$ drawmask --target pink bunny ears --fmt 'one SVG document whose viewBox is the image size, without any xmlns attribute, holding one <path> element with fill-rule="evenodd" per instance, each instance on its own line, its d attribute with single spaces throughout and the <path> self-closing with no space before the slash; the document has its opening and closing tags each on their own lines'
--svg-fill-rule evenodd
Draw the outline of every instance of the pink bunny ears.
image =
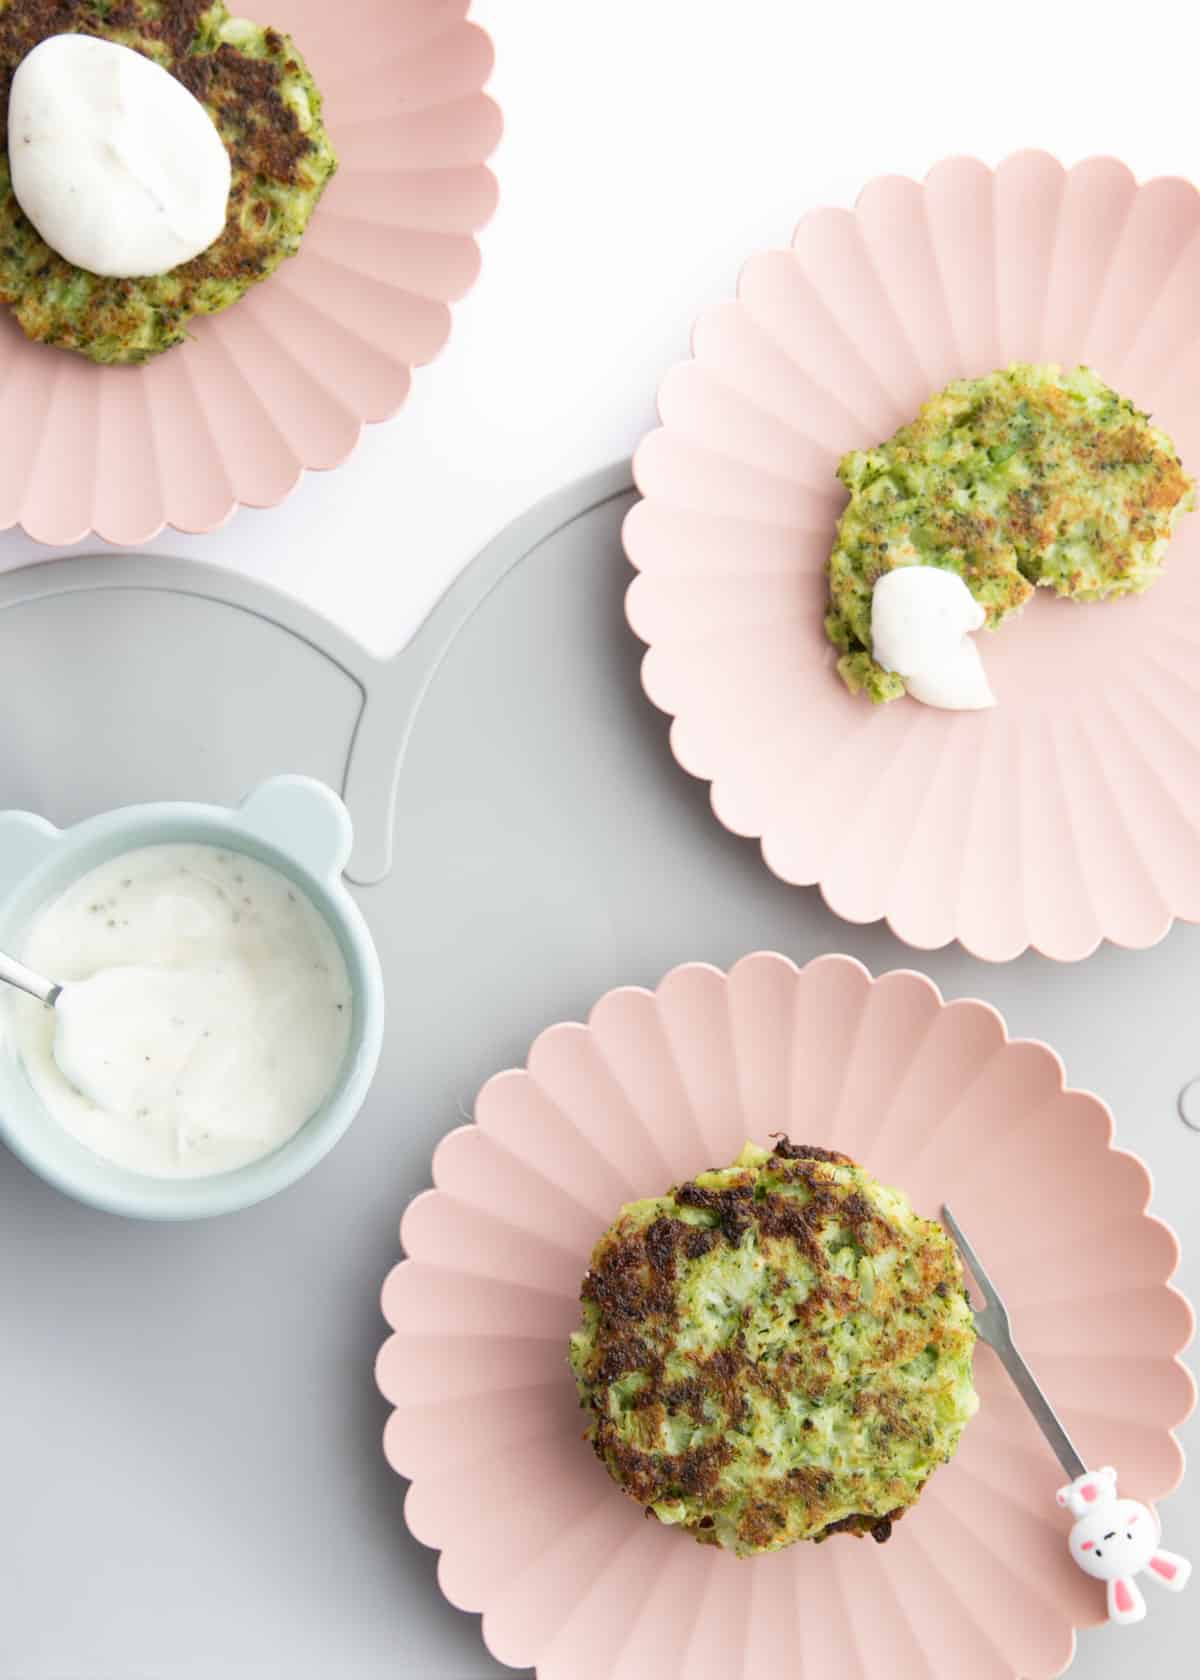
<svg viewBox="0 0 1200 1680">
<path fill-rule="evenodd" d="M 1073 1516 L 1080 1519 L 1100 1504 L 1116 1497 L 1117 1473 L 1112 1467 L 1106 1467 L 1096 1471 L 1089 1472 L 1059 1490 L 1055 1496 L 1059 1506 L 1070 1510 Z"/>
</svg>

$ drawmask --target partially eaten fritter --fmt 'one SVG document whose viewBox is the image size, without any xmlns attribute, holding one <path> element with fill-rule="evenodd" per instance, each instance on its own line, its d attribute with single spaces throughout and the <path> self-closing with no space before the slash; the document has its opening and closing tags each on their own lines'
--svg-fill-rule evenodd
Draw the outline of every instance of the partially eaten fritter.
<svg viewBox="0 0 1200 1680">
<path fill-rule="evenodd" d="M 571 1338 L 570 1358 L 595 1451 L 622 1489 L 664 1523 L 681 1526 L 697 1540 L 748 1556 L 842 1532 L 885 1540 L 937 1466 L 949 1460 L 977 1404 L 971 1373 L 975 1330 L 957 1250 L 940 1225 L 917 1216 L 902 1193 L 883 1186 L 845 1156 L 783 1140 L 770 1151 L 749 1143 L 732 1167 L 706 1172 L 661 1196 L 627 1205 L 598 1242 L 582 1287 L 583 1325 Z"/>
<path fill-rule="evenodd" d="M 837 668 L 849 688 L 884 703 L 905 693 L 903 678 L 880 667 L 872 657 L 871 611 L 873 588 L 883 574 L 903 565 L 937 566 L 959 574 L 994 628 L 1022 607 L 1038 585 L 1079 601 L 1096 601 L 1145 590 L 1157 579 L 1178 518 L 1193 505 L 1193 486 L 1169 438 L 1087 367 L 1017 364 L 981 378 L 956 381 L 926 402 L 915 420 L 877 448 L 846 454 L 838 472 L 850 495 L 830 559 L 827 634 L 841 655 Z"/>
<path fill-rule="evenodd" d="M 191 317 L 224 310 L 294 253 L 337 160 L 321 119 L 321 94 L 288 36 L 229 14 L 223 0 L 0 0 L 0 301 L 8 303 L 29 338 L 81 353 L 98 363 L 141 363 L 184 340 Z M 24 56 L 51 35 L 88 34 L 139 51 L 173 74 L 206 108 L 231 154 L 232 180 L 225 231 L 205 252 L 165 274 L 136 279 L 107 278 L 72 265 L 45 244 L 19 206 L 12 189 L 6 143 L 9 94 L 13 75 Z"/>
</svg>

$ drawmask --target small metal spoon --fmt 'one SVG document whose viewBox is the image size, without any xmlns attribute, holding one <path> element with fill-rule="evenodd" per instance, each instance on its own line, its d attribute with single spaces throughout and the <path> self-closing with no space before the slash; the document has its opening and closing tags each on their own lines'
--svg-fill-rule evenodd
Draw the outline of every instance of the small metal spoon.
<svg viewBox="0 0 1200 1680">
<path fill-rule="evenodd" d="M 63 989 L 62 985 L 42 977 L 11 956 L 0 951 L 0 981 L 13 986 L 29 994 L 48 1007 L 54 1007 Z"/>
</svg>

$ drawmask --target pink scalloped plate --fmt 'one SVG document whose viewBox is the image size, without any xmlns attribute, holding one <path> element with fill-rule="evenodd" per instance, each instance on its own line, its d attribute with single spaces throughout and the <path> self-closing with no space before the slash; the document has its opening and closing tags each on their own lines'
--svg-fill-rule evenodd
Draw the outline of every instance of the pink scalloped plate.
<svg viewBox="0 0 1200 1680">
<path fill-rule="evenodd" d="M 1147 1214 L 1152 1182 L 1141 1160 L 1112 1146 L 1113 1118 L 1096 1096 L 1066 1088 L 1060 1060 L 1043 1044 L 1009 1040 L 999 1014 L 980 1002 L 945 1003 L 931 981 L 909 971 L 874 979 L 849 957 L 821 957 L 800 971 L 785 957 L 759 952 L 725 973 L 701 964 L 675 969 L 656 990 L 611 991 L 583 1024 L 556 1025 L 536 1040 L 525 1069 L 499 1074 L 479 1094 L 475 1122 L 448 1135 L 434 1155 L 435 1188 L 413 1200 L 401 1226 L 406 1258 L 385 1282 L 382 1307 L 393 1332 L 378 1356 L 378 1382 L 393 1407 L 384 1446 L 393 1469 L 412 1480 L 405 1513 L 415 1537 L 440 1551 L 439 1582 L 452 1604 L 482 1614 L 484 1640 L 497 1659 L 550 1680 L 718 1680 L 802 1669 L 805 1680 L 1051 1680 L 1071 1663 L 1077 1629 L 1104 1620 L 1103 1589 L 1074 1568 L 1054 1495 L 1062 1473 L 990 1350 L 980 1346 L 975 1369 L 982 1404 L 952 1464 L 940 1470 L 886 1547 L 844 1538 L 744 1562 L 654 1523 L 616 1490 L 587 1445 L 565 1350 L 591 1248 L 620 1205 L 734 1158 L 746 1140 L 776 1133 L 848 1152 L 932 1216 L 948 1198 L 1008 1297 L 1017 1336 L 1088 1461 L 1119 1464 L 1126 1492 L 1153 1501 L 1179 1484 L 1183 1459 L 1173 1431 L 1194 1406 L 1194 1382 L 1177 1357 L 1194 1329 L 1190 1305 L 1169 1285 L 1180 1251 L 1171 1230 Z"/>
<path fill-rule="evenodd" d="M 855 924 L 883 919 L 908 944 L 929 950 L 956 940 L 985 960 L 1008 960 L 1029 946 L 1063 961 L 1086 957 L 1103 940 L 1140 949 L 1159 941 L 1175 918 L 1200 919 L 1200 515 L 1184 520 L 1162 579 L 1140 599 L 1087 606 L 1040 597 L 982 647 L 999 703 L 995 712 L 949 715 L 904 700 L 879 709 L 843 690 L 823 634 L 824 568 L 845 496 L 833 475 L 843 452 L 884 440 L 946 382 L 1024 360 L 1087 362 L 1167 429 L 1194 475 L 1200 475 L 1200 194 L 1182 179 L 1136 180 L 1120 162 L 1092 158 L 1068 172 L 1046 153 L 1021 152 L 993 171 L 968 158 L 940 162 L 922 183 L 888 176 L 868 184 L 853 210 L 820 209 L 801 220 L 790 249 L 753 256 L 741 274 L 737 296 L 696 323 L 691 360 L 669 373 L 659 395 L 660 426 L 637 449 L 634 472 L 643 497 L 625 523 L 626 552 L 639 573 L 628 594 L 628 619 L 648 648 L 642 673 L 647 696 L 674 719 L 670 740 L 680 765 L 711 784 L 714 813 L 734 833 L 759 839 L 767 865 L 788 883 L 819 886 L 831 909 Z"/>
<path fill-rule="evenodd" d="M 194 321 L 191 340 L 142 367 L 97 367 L 78 356 L 28 342 L 6 311 L 0 310 L 0 526 L 20 525 L 39 542 L 64 546 L 90 534 L 124 546 L 146 542 L 168 524 L 184 532 L 207 533 L 225 522 L 240 504 L 263 507 L 281 503 L 307 469 L 331 469 L 349 457 L 365 424 L 393 416 L 407 396 L 412 368 L 433 359 L 450 334 L 450 304 L 468 292 L 480 268 L 476 235 L 496 207 L 496 181 L 484 163 L 500 139 L 500 113 L 483 90 L 494 60 L 490 38 L 467 18 L 468 0 L 256 0 L 250 14 L 291 33 L 324 94 L 326 122 L 341 163 L 294 258 L 224 314 Z"/>
</svg>

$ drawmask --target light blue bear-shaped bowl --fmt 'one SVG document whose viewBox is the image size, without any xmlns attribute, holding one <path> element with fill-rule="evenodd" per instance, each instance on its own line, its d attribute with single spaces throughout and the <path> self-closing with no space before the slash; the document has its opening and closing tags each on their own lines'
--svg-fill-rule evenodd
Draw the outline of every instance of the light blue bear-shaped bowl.
<svg viewBox="0 0 1200 1680">
<path fill-rule="evenodd" d="M 0 1046 L 0 1137 L 33 1171 L 63 1192 L 101 1210 L 146 1219 L 193 1219 L 243 1209 L 289 1186 L 312 1168 L 345 1132 L 365 1099 L 378 1062 L 383 1036 L 384 1002 L 381 966 L 367 926 L 341 878 L 353 842 L 350 816 L 339 798 L 322 783 L 302 776 L 282 776 L 262 784 L 234 809 L 179 802 L 138 805 L 112 811 L 62 831 L 28 811 L 0 812 L 0 949 L 12 951 L 37 912 L 82 875 L 123 852 L 156 844 L 203 843 L 239 851 L 275 868 L 294 882 L 324 916 L 338 939 L 350 977 L 353 999 L 350 1043 L 336 1084 L 323 1105 L 292 1138 L 269 1155 L 236 1170 L 206 1178 L 171 1180 L 142 1176 L 103 1160 L 76 1140 L 46 1113 L 30 1085 L 7 1030 Z"/>
</svg>

